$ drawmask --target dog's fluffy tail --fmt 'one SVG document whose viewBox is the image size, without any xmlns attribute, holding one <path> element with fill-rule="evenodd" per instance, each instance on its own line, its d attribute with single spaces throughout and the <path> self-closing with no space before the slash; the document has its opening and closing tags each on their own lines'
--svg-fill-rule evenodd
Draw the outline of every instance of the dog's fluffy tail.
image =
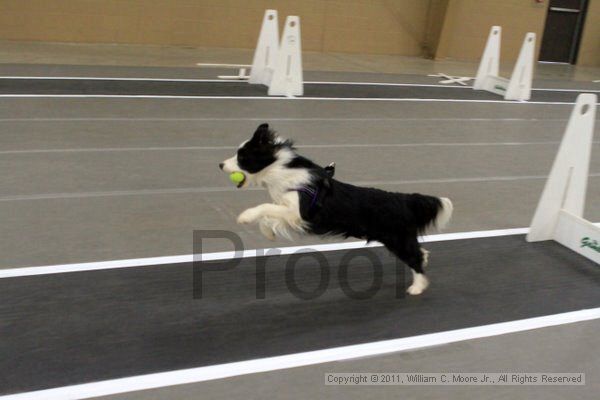
<svg viewBox="0 0 600 400">
<path fill-rule="evenodd" d="M 453 204 L 449 198 L 441 197 L 443 198 L 439 198 L 441 205 L 442 206 L 438 209 L 438 213 L 435 220 L 433 224 L 439 231 L 445 228 L 449 222 L 452 216 L 453 210 Z"/>
<path fill-rule="evenodd" d="M 423 234 L 432 229 L 439 231 L 443 229 L 447 225 L 451 218 L 453 210 L 453 205 L 449 198 L 441 198 L 417 194 L 411 195 L 410 207 L 415 217 L 417 226 L 420 234 Z"/>
</svg>

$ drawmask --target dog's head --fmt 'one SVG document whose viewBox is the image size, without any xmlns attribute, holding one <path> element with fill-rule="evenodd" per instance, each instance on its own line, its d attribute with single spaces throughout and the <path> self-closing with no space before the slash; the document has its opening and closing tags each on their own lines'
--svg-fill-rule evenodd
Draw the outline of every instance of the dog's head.
<svg viewBox="0 0 600 400">
<path fill-rule="evenodd" d="M 281 149 L 292 149 L 292 142 L 280 139 L 269 127 L 266 123 L 260 125 L 254 133 L 251 139 L 241 144 L 234 156 L 221 162 L 219 166 L 223 171 L 229 174 L 233 172 L 239 171 L 244 173 L 245 179 L 236 186 L 239 188 L 245 187 L 251 184 L 256 184 L 260 183 L 260 177 L 266 173 L 270 167 L 282 159 Z"/>
</svg>

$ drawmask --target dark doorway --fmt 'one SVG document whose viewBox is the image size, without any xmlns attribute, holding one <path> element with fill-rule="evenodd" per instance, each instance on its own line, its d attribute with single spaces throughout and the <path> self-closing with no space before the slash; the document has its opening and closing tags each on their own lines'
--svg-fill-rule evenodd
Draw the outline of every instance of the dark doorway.
<svg viewBox="0 0 600 400">
<path fill-rule="evenodd" d="M 550 0 L 540 54 L 540 61 L 545 62 L 557 62 L 574 64 L 576 61 L 578 48 L 586 12 L 587 0 Z"/>
</svg>

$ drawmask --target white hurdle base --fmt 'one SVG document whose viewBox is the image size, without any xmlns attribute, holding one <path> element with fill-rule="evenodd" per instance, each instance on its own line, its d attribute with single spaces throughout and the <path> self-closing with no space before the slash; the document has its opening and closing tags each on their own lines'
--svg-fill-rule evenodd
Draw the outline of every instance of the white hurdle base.
<svg viewBox="0 0 600 400">
<path fill-rule="evenodd" d="M 481 90 L 483 90 L 497 94 L 503 97 L 507 96 L 506 95 L 510 80 L 502 77 L 489 75 L 484 78 Z"/>
<path fill-rule="evenodd" d="M 560 210 L 554 234 L 554 240 L 566 247 L 574 251 L 599 264 L 600 264 L 600 227 L 584 219 L 570 213 L 564 210 Z"/>
<path fill-rule="evenodd" d="M 570 118 L 562 141 L 551 171 L 542 194 L 527 236 L 527 241 L 531 242 L 547 240 L 554 240 L 587 258 L 600 264 L 600 228 L 583 218 L 592 145 L 597 99 L 596 94 L 580 94 Z"/>
<path fill-rule="evenodd" d="M 531 32 L 527 33 L 524 40 L 516 63 L 510 79 L 504 78 L 499 76 L 499 66 L 501 35 L 501 26 L 493 26 L 490 31 L 480 63 L 473 87 L 476 90 L 485 90 L 499 95 L 508 100 L 514 100 L 525 101 L 530 99 L 531 95 L 531 88 L 533 76 L 533 70 L 535 59 L 535 44 L 536 34 Z"/>
<path fill-rule="evenodd" d="M 444 78 L 443 80 L 439 81 L 439 83 L 444 84 L 452 84 L 456 83 L 461 85 L 463 86 L 467 86 L 467 82 L 474 79 L 473 77 L 469 77 L 455 76 L 449 75 L 442 73 L 437 73 L 435 74 L 428 74 L 429 77 L 435 77 Z"/>
<path fill-rule="evenodd" d="M 240 68 L 238 74 L 239 75 L 218 75 L 219 80 L 220 79 L 233 80 L 248 80 L 250 75 L 246 75 L 246 68 Z"/>
</svg>

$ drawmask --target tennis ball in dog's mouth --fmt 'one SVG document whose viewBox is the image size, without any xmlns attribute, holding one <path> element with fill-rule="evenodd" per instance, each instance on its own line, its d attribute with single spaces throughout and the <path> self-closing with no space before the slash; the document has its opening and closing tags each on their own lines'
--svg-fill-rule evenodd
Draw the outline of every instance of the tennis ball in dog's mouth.
<svg viewBox="0 0 600 400">
<path fill-rule="evenodd" d="M 232 172 L 229 176 L 231 182 L 235 184 L 239 187 L 242 185 L 245 180 L 245 174 L 239 171 L 235 171 L 237 172 Z"/>
</svg>

